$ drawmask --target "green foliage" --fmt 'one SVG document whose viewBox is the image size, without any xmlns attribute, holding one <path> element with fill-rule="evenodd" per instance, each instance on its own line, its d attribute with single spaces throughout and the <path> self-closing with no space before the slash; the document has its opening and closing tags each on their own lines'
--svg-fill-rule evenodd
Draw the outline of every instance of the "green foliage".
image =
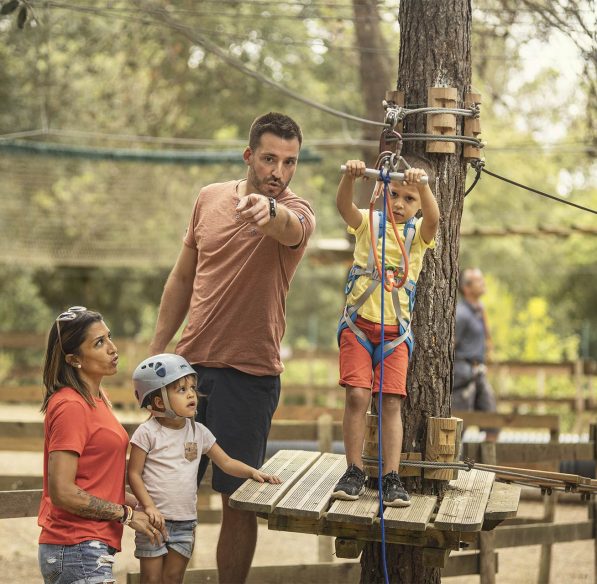
<svg viewBox="0 0 597 584">
<path fill-rule="evenodd" d="M 544 298 L 535 295 L 525 300 L 517 300 L 504 284 L 489 275 L 487 281 L 487 292 L 483 299 L 487 309 L 493 344 L 492 360 L 496 361 L 517 360 L 538 362 L 572 360 L 578 357 L 579 335 L 566 334 L 556 318 L 551 314 L 548 301 Z"/>
<path fill-rule="evenodd" d="M 89 146 L 130 147 L 138 143 L 102 137 L 101 133 L 245 141 L 251 120 L 262 111 L 284 110 L 301 122 L 306 140 L 360 137 L 361 128 L 293 100 L 224 63 L 216 55 L 161 24 L 123 0 L 101 5 L 90 2 L 70 3 L 84 12 L 17 0 L 3 0 L 0 6 L 0 99 L 0 135 L 45 126 L 91 132 L 83 137 L 42 136 L 38 139 L 78 142 Z M 54 314 L 73 304 L 85 304 L 104 313 L 115 334 L 150 338 L 163 284 L 179 249 L 194 199 L 202 185 L 243 176 L 244 166 L 183 167 L 10 156 L 0 158 L 0 226 L 5 254 L 26 258 L 32 267 L 21 271 L 8 266 L 0 291 L 0 330 L 47 330 Z M 523 183 L 594 208 L 597 204 L 592 150 L 586 147 L 591 85 L 588 73 L 575 84 L 565 109 L 553 66 L 531 71 L 524 49 L 539 39 L 550 39 L 548 27 L 521 26 L 515 8 L 503 11 L 503 0 L 483 0 L 475 11 L 472 44 L 474 87 L 482 93 L 482 138 L 487 141 L 487 168 Z M 487 297 L 497 358 L 558 359 L 575 355 L 580 331 L 585 330 L 586 353 L 597 357 L 597 308 L 593 296 L 597 288 L 594 237 L 575 235 L 568 237 L 530 237 L 462 238 L 460 248 L 461 266 L 478 265 L 490 276 Z M 359 116 L 364 110 L 357 51 L 353 50 L 355 25 L 350 8 L 318 3 L 289 3 L 281 10 L 264 3 L 200 3 L 177 0 L 169 3 L 169 14 L 247 65 L 307 98 Z M 289 294 L 286 344 L 297 347 L 334 347 L 347 264 L 329 265 L 307 258 L 297 272 Z M 466 200 L 462 224 L 464 230 L 479 226 L 594 225 L 592 217 L 485 176 Z M 362 154 L 356 146 L 345 147 L 319 151 L 325 159 L 319 165 L 300 165 L 291 188 L 311 202 L 318 216 L 317 238 L 346 237 L 334 203 L 339 163 Z M 384 11 L 383 31 L 393 42 L 390 63 L 399 62 L 395 17 Z M 573 150 L 543 147 L 552 137 L 550 130 L 559 134 L 556 140 L 572 144 Z M 75 257 L 78 265 L 60 267 L 63 257 Z M 24 8 L 28 23 L 23 32 L 17 28 Z"/>
<path fill-rule="evenodd" d="M 12 266 L 0 266 L 0 328 L 0 332 L 32 331 L 37 332 L 46 331 L 53 315 L 45 303 L 35 282 L 33 271 Z"/>
</svg>

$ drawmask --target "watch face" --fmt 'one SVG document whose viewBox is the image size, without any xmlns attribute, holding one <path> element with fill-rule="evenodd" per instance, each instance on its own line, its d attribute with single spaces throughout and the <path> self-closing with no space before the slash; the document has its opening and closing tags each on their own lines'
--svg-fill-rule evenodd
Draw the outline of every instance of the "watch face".
<svg viewBox="0 0 597 584">
<path fill-rule="evenodd" d="M 272 218 L 276 217 L 276 203 L 275 199 L 271 198 L 269 198 L 269 213 Z"/>
</svg>

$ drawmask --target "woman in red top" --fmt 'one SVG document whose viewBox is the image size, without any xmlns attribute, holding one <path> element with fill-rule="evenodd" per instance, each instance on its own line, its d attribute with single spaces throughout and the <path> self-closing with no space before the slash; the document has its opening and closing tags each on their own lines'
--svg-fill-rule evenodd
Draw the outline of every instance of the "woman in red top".
<svg viewBox="0 0 597 584">
<path fill-rule="evenodd" d="M 113 582 L 112 568 L 115 552 L 120 550 L 123 525 L 129 525 L 157 542 L 160 533 L 150 523 L 146 514 L 135 510 L 125 502 L 125 472 L 128 435 L 113 413 L 101 385 L 104 376 L 116 374 L 118 355 L 109 330 L 100 314 L 81 307 L 72 307 L 57 318 L 50 331 L 43 374 L 45 394 L 41 410 L 45 415 L 45 424 L 43 495 L 37 522 L 42 529 L 39 542 L 39 562 L 45 584 L 91 584 Z"/>
</svg>

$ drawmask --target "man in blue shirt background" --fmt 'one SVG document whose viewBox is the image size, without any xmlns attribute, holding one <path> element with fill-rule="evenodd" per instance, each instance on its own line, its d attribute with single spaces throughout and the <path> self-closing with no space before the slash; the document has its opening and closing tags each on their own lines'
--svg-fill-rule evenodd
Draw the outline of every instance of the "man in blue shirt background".
<svg viewBox="0 0 597 584">
<path fill-rule="evenodd" d="M 452 409 L 470 411 L 475 410 L 492 412 L 496 411 L 496 402 L 493 390 L 486 376 L 486 356 L 490 346 L 490 336 L 484 307 L 480 300 L 485 291 L 485 284 L 482 272 L 477 268 L 467 268 L 460 273 L 459 288 L 462 296 L 457 304 L 456 313 L 454 379 L 451 400 Z M 485 429 L 487 441 L 497 441 L 498 431 L 494 429 Z"/>
</svg>

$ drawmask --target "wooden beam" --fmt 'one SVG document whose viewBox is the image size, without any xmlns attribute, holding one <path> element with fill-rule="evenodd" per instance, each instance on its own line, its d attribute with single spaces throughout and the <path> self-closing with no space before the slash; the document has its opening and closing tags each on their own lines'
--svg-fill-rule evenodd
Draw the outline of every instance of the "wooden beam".
<svg viewBox="0 0 597 584">
<path fill-rule="evenodd" d="M 381 541 L 380 521 L 377 517 L 371 525 L 359 524 L 346 524 L 339 522 L 330 522 L 323 518 L 319 520 L 308 518 L 271 514 L 269 517 L 268 526 L 270 530 L 285 531 L 323 535 L 367 541 Z M 460 549 L 460 541 L 469 539 L 461 531 L 441 531 L 430 527 L 424 531 L 418 532 L 386 528 L 385 541 L 389 543 L 456 550 Z M 476 541 L 473 536 L 470 541 Z"/>
<path fill-rule="evenodd" d="M 446 567 L 441 570 L 442 578 L 455 577 L 480 574 L 480 556 L 478 552 L 470 552 L 462 552 L 452 553 L 448 559 Z M 495 552 L 494 557 L 495 572 L 498 573 L 498 554 Z"/>
<path fill-rule="evenodd" d="M 0 491 L 0 519 L 28 517 L 36 517 L 38 514 L 42 491 L 38 489 L 33 490 L 11 491 Z"/>
<path fill-rule="evenodd" d="M 527 546 L 531 545 L 552 544 L 584 540 L 590 540 L 594 538 L 592 521 L 571 523 L 541 523 L 526 525 L 502 526 L 495 529 L 495 549 Z M 475 533 L 469 549 L 479 549 L 478 533 Z"/>
</svg>

